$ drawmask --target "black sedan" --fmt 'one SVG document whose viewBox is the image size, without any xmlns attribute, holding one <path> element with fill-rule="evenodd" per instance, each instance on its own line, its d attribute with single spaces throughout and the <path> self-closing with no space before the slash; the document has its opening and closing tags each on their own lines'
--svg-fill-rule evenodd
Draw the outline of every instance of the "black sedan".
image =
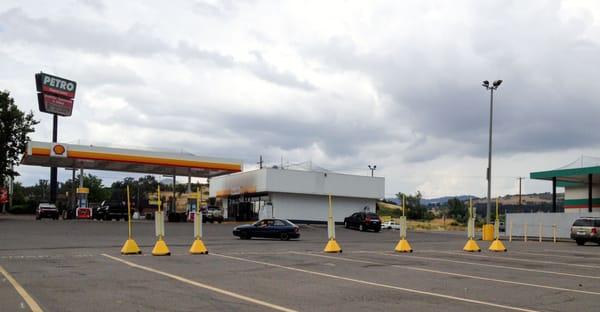
<svg viewBox="0 0 600 312">
<path fill-rule="evenodd" d="M 241 238 L 239 239 L 251 239 L 252 237 L 273 238 L 278 238 L 282 240 L 288 240 L 291 238 L 300 238 L 299 227 L 287 220 L 281 219 L 263 219 L 253 224 L 241 225 L 234 228 L 233 235 Z"/>
<path fill-rule="evenodd" d="M 381 220 L 377 214 L 368 212 L 357 212 L 344 219 L 344 224 L 345 228 L 355 228 L 361 231 L 366 231 L 370 229 L 374 230 L 376 232 L 380 232 L 382 224 Z"/>
</svg>

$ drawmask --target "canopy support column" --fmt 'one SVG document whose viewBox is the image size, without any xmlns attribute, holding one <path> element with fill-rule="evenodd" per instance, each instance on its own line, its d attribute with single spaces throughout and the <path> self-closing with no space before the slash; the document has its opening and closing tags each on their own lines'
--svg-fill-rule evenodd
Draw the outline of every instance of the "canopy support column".
<svg viewBox="0 0 600 312">
<path fill-rule="evenodd" d="M 188 169 L 188 176 L 187 189 L 187 193 L 191 193 L 191 169 Z"/>
<path fill-rule="evenodd" d="M 555 213 L 556 213 L 557 209 L 556 196 L 557 178 L 553 176 L 552 181 L 552 212 Z"/>
<path fill-rule="evenodd" d="M 592 198 L 593 200 L 592 193 L 592 174 L 588 174 L 588 212 L 592 213 Z"/>
</svg>

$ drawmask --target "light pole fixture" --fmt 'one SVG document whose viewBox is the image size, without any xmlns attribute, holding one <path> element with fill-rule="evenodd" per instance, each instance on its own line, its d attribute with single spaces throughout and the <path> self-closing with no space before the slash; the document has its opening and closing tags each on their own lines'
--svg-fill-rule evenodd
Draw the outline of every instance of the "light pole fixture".
<svg viewBox="0 0 600 312">
<path fill-rule="evenodd" d="M 374 175 L 374 170 L 376 170 L 376 165 L 368 165 L 368 167 L 371 171 L 371 177 L 375 176 Z"/>
<path fill-rule="evenodd" d="M 494 90 L 497 90 L 503 81 L 504 80 L 497 80 L 493 82 L 491 86 L 488 80 L 483 80 L 482 85 L 485 89 L 490 91 L 490 109 L 489 132 L 488 160 L 488 166 L 486 174 L 488 184 L 487 187 L 487 195 L 486 218 L 486 224 L 490 224 L 491 206 L 491 185 L 492 163 L 491 161 L 492 157 L 492 132 L 493 110 L 493 98 Z"/>
</svg>

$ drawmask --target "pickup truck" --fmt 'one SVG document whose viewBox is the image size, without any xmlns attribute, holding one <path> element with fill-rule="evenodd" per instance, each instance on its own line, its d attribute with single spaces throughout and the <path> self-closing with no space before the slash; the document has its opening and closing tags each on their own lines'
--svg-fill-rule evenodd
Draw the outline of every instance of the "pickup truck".
<svg viewBox="0 0 600 312">
<path fill-rule="evenodd" d="M 203 223 L 209 222 L 212 223 L 216 222 L 221 223 L 223 222 L 223 214 L 221 208 L 216 206 L 209 206 L 201 210 L 203 211 L 202 212 L 203 218 Z"/>
<path fill-rule="evenodd" d="M 126 203 L 123 201 L 118 201 L 113 200 L 109 201 L 103 201 L 98 208 L 94 209 L 92 213 L 92 219 L 111 221 L 109 220 L 116 219 L 118 222 L 121 218 L 127 221 L 129 216 L 128 217 L 128 211 Z"/>
<path fill-rule="evenodd" d="M 58 219 L 59 215 L 59 211 L 58 210 L 54 204 L 44 203 L 40 203 L 37 209 L 36 208 L 36 212 L 35 216 L 36 220 L 39 220 L 45 217 L 47 218 Z"/>
</svg>

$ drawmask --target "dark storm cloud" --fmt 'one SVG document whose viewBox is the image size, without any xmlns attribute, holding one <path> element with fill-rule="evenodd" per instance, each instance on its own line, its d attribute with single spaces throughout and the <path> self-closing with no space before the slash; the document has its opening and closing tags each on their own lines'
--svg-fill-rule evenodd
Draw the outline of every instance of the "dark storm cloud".
<svg viewBox="0 0 600 312">
<path fill-rule="evenodd" d="M 255 57 L 255 62 L 246 65 L 249 70 L 258 77 L 266 81 L 283 86 L 294 88 L 298 88 L 307 91 L 315 90 L 315 87 L 307 81 L 300 79 L 290 72 L 279 70 L 277 68 L 266 62 L 261 53 L 257 51 L 253 51 L 252 53 Z"/>
<path fill-rule="evenodd" d="M 466 32 L 447 31 L 453 40 L 441 40 L 433 50 L 426 39 L 416 36 L 399 43 L 391 42 L 387 51 L 359 52 L 354 42 L 349 38 L 335 37 L 319 45 L 306 46 L 304 53 L 333 71 L 355 71 L 369 76 L 378 91 L 393 99 L 387 109 L 390 118 L 402 121 L 418 134 L 403 153 L 406 161 L 426 161 L 446 153 L 481 157 L 487 154 L 489 115 L 489 93 L 480 86 L 482 80 L 504 79 L 504 83 L 496 93 L 494 113 L 494 153 L 506 154 L 534 151 L 557 151 L 576 148 L 600 147 L 595 131 L 600 110 L 597 70 L 600 66 L 600 46 L 583 38 L 583 32 L 591 26 L 591 21 L 584 19 L 561 20 L 558 11 L 560 4 L 520 6 L 516 10 L 514 1 L 507 6 L 479 3 Z M 535 15 L 535 26 L 531 21 Z"/>
<path fill-rule="evenodd" d="M 189 43 L 181 41 L 178 45 L 175 53 L 184 61 L 188 61 L 196 59 L 213 63 L 214 65 L 226 68 L 238 68 L 245 69 L 260 79 L 284 87 L 300 89 L 306 91 L 312 91 L 317 88 L 306 80 L 302 80 L 292 73 L 288 71 L 279 70 L 264 59 L 261 52 L 257 51 L 250 52 L 254 57 L 254 61 L 245 63 L 236 61 L 232 56 L 213 51 L 200 49 Z"/>
<path fill-rule="evenodd" d="M 192 100 L 181 99 L 177 104 L 177 109 L 173 109 L 158 98 L 142 92 L 122 92 L 110 91 L 122 95 L 125 101 L 132 103 L 144 103 L 143 106 L 129 106 L 119 114 L 108 116 L 103 119 L 97 116 L 91 117 L 94 121 L 109 125 L 124 124 L 142 129 L 155 127 L 159 124 L 161 130 L 183 133 L 189 133 L 189 137 L 222 138 L 226 136 L 229 141 L 244 141 L 252 151 L 252 155 L 271 148 L 280 149 L 284 151 L 309 150 L 315 145 L 329 157 L 335 158 L 358 154 L 369 144 L 384 143 L 392 137 L 389 127 L 377 121 L 369 121 L 368 116 L 363 120 L 351 120 L 335 115 L 310 116 L 306 114 L 289 114 L 257 112 L 238 112 L 228 109 L 231 105 L 226 104 L 214 106 L 207 110 L 202 109 Z M 229 146 L 220 152 L 231 153 L 233 146 Z M 172 137 L 176 140 L 187 140 L 186 138 Z M 151 118 L 141 118 L 142 114 Z"/>
<path fill-rule="evenodd" d="M 283 116 L 279 114 L 246 115 L 231 113 L 224 118 L 224 126 L 231 131 L 245 137 L 258 147 L 277 147 L 284 150 L 307 149 L 315 145 L 330 157 L 334 158 L 339 157 L 358 154 L 366 145 L 384 141 L 389 137 L 385 126 L 374 123 L 351 121 L 333 118 L 321 117 L 317 119 L 308 119 L 292 115 Z"/>
<path fill-rule="evenodd" d="M 109 85 L 118 85 L 130 87 L 134 86 L 143 85 L 144 83 L 143 79 L 133 70 L 125 67 L 105 64 L 99 64 L 95 65 L 90 65 L 83 67 L 81 67 L 79 72 L 74 72 L 72 76 L 79 77 L 78 82 L 87 88 Z"/>
<path fill-rule="evenodd" d="M 105 3 L 101 0 L 82 0 L 81 3 L 97 11 L 104 11 L 106 7 Z"/>
<path fill-rule="evenodd" d="M 80 19 L 71 17 L 67 19 L 54 19 L 43 17 L 29 17 L 21 8 L 13 8 L 0 13 L 0 27 L 5 30 L 0 33 L 0 39 L 5 42 L 19 42 L 32 45 L 41 45 L 69 50 L 77 50 L 97 54 L 103 54 L 124 53 L 134 55 L 150 55 L 168 50 L 168 45 L 146 31 L 144 27 L 138 26 L 133 26 L 124 31 L 118 31 L 107 24 L 96 24 Z"/>
<path fill-rule="evenodd" d="M 220 1 L 214 4 L 202 1 L 196 1 L 193 7 L 196 12 L 205 16 L 212 18 L 225 18 L 230 16 L 237 11 L 234 1 L 224 0 L 225 1 Z"/>
<path fill-rule="evenodd" d="M 98 23 L 92 23 L 85 20 L 75 18 L 63 19 L 54 19 L 43 17 L 32 17 L 28 15 L 20 8 L 13 8 L 0 13 L 0 39 L 7 43 L 15 42 L 61 49 L 66 51 L 79 50 L 87 53 L 105 55 L 124 54 L 136 57 L 152 56 L 158 54 L 175 54 L 184 62 L 196 59 L 210 62 L 219 67 L 244 69 L 260 79 L 283 87 L 294 88 L 312 92 L 315 88 L 309 81 L 299 79 L 292 72 L 280 70 L 271 64 L 257 51 L 253 51 L 254 60 L 248 63 L 236 62 L 232 56 L 215 51 L 198 48 L 187 42 L 181 40 L 175 48 L 171 46 L 147 30 L 148 28 L 141 25 L 134 25 L 123 31 L 116 30 L 108 24 Z"/>
<path fill-rule="evenodd" d="M 197 48 L 189 43 L 183 41 L 178 43 L 177 53 L 180 58 L 185 61 L 197 59 L 208 61 L 213 63 L 218 66 L 225 67 L 233 67 L 237 64 L 232 56 L 223 54 L 215 51 L 210 51 L 204 50 Z"/>
</svg>

